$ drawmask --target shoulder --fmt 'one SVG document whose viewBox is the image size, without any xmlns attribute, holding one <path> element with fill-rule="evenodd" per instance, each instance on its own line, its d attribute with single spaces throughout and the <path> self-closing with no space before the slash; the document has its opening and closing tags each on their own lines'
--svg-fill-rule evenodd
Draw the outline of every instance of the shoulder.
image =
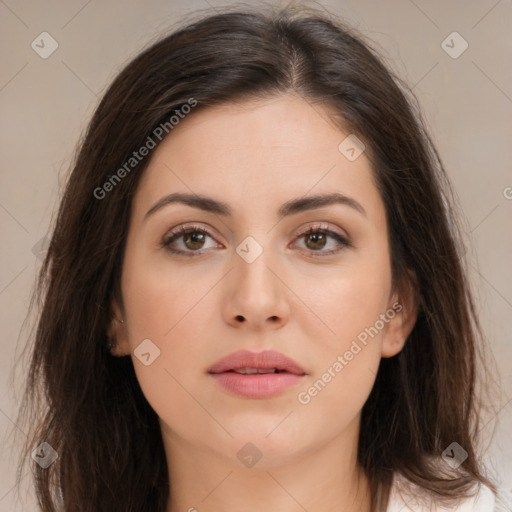
<svg viewBox="0 0 512 512">
<path fill-rule="evenodd" d="M 440 501 L 423 489 L 413 484 L 398 473 L 394 475 L 387 512 L 441 512 L 457 510 L 459 512 L 497 512 L 507 509 L 498 508 L 495 496 L 492 490 L 486 486 L 479 483 L 475 484 L 474 495 L 466 498 L 460 498 L 450 506 L 441 504 Z"/>
</svg>

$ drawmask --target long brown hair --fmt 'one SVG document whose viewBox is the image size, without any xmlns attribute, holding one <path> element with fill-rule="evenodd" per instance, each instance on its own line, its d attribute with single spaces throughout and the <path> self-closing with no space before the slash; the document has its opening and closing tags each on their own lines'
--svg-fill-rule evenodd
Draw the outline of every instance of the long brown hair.
<svg viewBox="0 0 512 512">
<path fill-rule="evenodd" d="M 171 491 L 158 418 L 146 400 L 138 384 L 130 357 L 112 357 L 106 348 L 111 299 L 120 298 L 120 277 L 132 199 L 150 157 L 144 159 L 118 180 L 113 177 L 162 123 L 179 114 L 192 97 L 197 104 L 193 112 L 213 105 L 293 92 L 309 101 L 326 104 L 341 127 L 365 142 L 378 189 L 386 207 L 394 284 L 413 283 L 419 309 L 417 321 L 400 355 L 382 360 L 374 387 L 362 410 L 358 458 L 371 483 L 373 511 L 385 511 L 395 470 L 416 484 L 447 498 L 464 496 L 476 480 L 492 486 L 482 473 L 475 446 L 478 419 L 475 389 L 478 348 L 482 337 L 466 276 L 450 184 L 422 121 L 415 99 L 381 61 L 368 42 L 333 17 L 310 8 L 238 8 L 200 17 L 146 48 L 119 73 L 97 107 L 81 145 L 59 209 L 37 291 L 41 309 L 31 352 L 30 368 L 21 415 L 29 419 L 30 432 L 22 464 L 37 445 L 46 441 L 59 455 L 48 468 L 32 465 L 37 496 L 43 512 L 54 512 L 62 504 L 66 511 L 164 511 Z M 429 463 L 455 440 L 469 456 L 449 478 Z"/>
</svg>

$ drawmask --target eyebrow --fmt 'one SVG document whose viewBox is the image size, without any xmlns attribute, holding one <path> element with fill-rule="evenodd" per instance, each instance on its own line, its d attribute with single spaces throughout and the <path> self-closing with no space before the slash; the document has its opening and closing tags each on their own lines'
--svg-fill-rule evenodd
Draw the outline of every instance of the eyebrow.
<svg viewBox="0 0 512 512">
<path fill-rule="evenodd" d="M 341 193 L 329 193 L 331 194 L 318 195 L 299 198 L 288 201 L 281 206 L 278 212 L 278 217 L 284 217 L 296 214 L 302 212 L 335 204 L 347 205 L 364 216 L 368 215 L 361 204 L 354 199 Z M 175 203 L 180 203 L 208 212 L 226 217 L 233 216 L 233 211 L 228 204 L 212 198 L 195 194 L 181 193 L 173 193 L 163 197 L 159 200 L 149 209 L 145 215 L 145 219 L 167 205 Z"/>
</svg>

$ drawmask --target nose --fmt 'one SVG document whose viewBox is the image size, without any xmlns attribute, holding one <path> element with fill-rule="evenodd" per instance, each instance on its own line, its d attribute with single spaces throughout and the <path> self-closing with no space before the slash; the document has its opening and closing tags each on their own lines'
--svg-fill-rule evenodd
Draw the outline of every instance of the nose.
<svg viewBox="0 0 512 512">
<path fill-rule="evenodd" d="M 237 254 L 234 254 L 234 267 L 227 277 L 228 281 L 224 298 L 223 313 L 225 321 L 239 328 L 242 324 L 246 328 L 260 331 L 267 329 L 279 329 L 287 323 L 290 314 L 288 300 L 289 290 L 285 284 L 286 280 L 283 275 L 283 271 L 274 258 L 270 253 L 270 249 L 264 249 L 262 253 L 253 261 L 249 263 Z"/>
</svg>

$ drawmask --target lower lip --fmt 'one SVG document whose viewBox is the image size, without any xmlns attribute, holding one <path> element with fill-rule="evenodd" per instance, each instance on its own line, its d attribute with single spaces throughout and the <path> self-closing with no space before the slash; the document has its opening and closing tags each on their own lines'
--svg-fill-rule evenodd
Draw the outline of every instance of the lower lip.
<svg viewBox="0 0 512 512">
<path fill-rule="evenodd" d="M 298 384 L 304 376 L 285 372 L 268 374 L 250 374 L 246 375 L 233 372 L 225 372 L 217 374 L 211 374 L 213 378 L 217 381 L 222 388 L 231 393 L 236 395 L 255 399 L 275 396 Z"/>
</svg>

